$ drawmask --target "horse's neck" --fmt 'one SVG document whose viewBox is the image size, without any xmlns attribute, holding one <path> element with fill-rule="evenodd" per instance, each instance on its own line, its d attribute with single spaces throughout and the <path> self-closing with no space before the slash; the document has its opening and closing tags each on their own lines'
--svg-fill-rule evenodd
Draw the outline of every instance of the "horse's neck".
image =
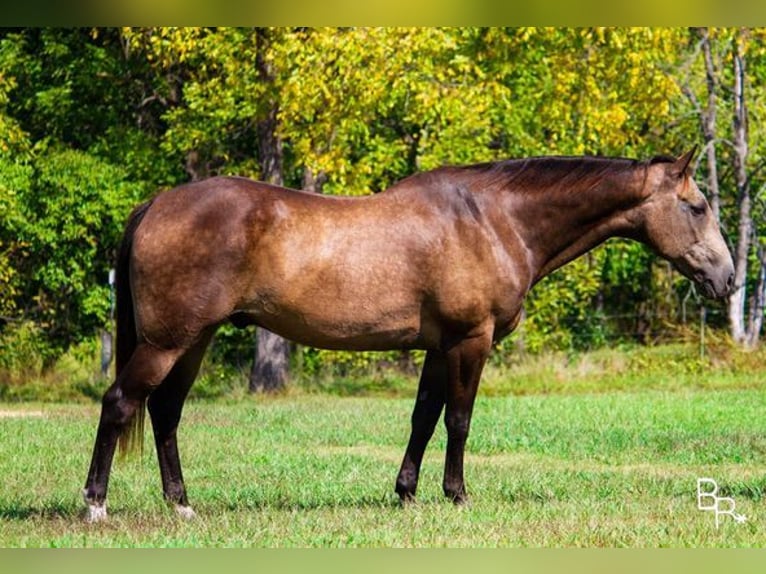
<svg viewBox="0 0 766 574">
<path fill-rule="evenodd" d="M 628 237 L 633 235 L 638 223 L 634 209 L 641 201 L 641 190 L 639 184 L 624 180 L 606 180 L 589 189 L 554 189 L 524 194 L 516 200 L 513 218 L 518 233 L 529 252 L 528 257 L 532 267 L 531 273 L 535 283 L 548 274 L 585 253 L 611 237 L 618 236 Z"/>
</svg>

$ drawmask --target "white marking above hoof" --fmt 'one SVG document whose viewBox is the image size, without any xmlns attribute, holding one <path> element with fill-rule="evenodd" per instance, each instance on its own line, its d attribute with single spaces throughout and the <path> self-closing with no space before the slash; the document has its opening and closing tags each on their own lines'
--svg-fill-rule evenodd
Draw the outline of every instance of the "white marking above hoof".
<svg viewBox="0 0 766 574">
<path fill-rule="evenodd" d="M 83 493 L 83 498 L 87 506 L 87 512 L 86 521 L 89 523 L 95 523 L 105 521 L 107 518 L 106 502 L 98 503 L 87 498 L 87 490 L 83 488 L 82 495 Z"/>
<path fill-rule="evenodd" d="M 88 523 L 96 523 L 105 521 L 107 519 L 107 515 L 106 506 L 103 504 L 96 504 L 88 503 L 88 511 L 86 519 Z"/>
<path fill-rule="evenodd" d="M 190 520 L 195 518 L 196 514 L 193 509 L 189 506 L 185 506 L 176 504 L 175 509 L 176 514 L 181 518 L 185 520 Z"/>
</svg>

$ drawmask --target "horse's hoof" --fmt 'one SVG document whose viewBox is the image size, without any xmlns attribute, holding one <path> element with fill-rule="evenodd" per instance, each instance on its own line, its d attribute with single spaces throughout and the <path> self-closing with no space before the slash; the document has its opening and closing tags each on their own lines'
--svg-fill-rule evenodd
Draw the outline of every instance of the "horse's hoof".
<svg viewBox="0 0 766 574">
<path fill-rule="evenodd" d="M 464 507 L 469 505 L 469 498 L 465 491 L 459 491 L 455 493 L 445 493 L 446 497 L 456 506 L 460 507 Z"/>
<path fill-rule="evenodd" d="M 193 509 L 189 506 L 185 506 L 177 504 L 176 503 L 175 508 L 176 515 L 185 520 L 190 520 L 195 518 L 196 514 Z"/>
<path fill-rule="evenodd" d="M 463 494 L 453 498 L 452 501 L 456 507 L 461 508 L 466 508 L 470 507 L 471 503 L 470 498 L 465 494 Z"/>
<path fill-rule="evenodd" d="M 88 498 L 86 489 L 83 489 L 83 498 L 87 506 L 87 510 L 86 521 L 89 523 L 96 523 L 105 521 L 107 518 L 106 502 L 96 502 Z"/>
<path fill-rule="evenodd" d="M 107 518 L 107 513 L 105 504 L 101 504 L 89 503 L 87 511 L 86 521 L 91 524 L 105 521 Z"/>
</svg>

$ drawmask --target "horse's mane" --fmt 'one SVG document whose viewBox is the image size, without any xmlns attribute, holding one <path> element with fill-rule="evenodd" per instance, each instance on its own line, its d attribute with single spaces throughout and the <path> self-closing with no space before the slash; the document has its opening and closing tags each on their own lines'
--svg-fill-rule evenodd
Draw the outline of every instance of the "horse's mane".
<svg viewBox="0 0 766 574">
<path fill-rule="evenodd" d="M 513 159 L 466 166 L 465 170 L 472 171 L 484 179 L 486 184 L 498 184 L 504 187 L 512 187 L 521 191 L 533 189 L 543 189 L 554 186 L 577 187 L 584 185 L 589 188 L 606 178 L 631 172 L 636 168 L 648 163 L 633 159 L 595 156 L 542 156 L 523 159 Z M 656 161 L 664 161 L 657 157 Z"/>
<path fill-rule="evenodd" d="M 629 174 L 640 168 L 659 163 L 666 163 L 676 161 L 672 156 L 659 155 L 647 160 L 640 160 L 618 157 L 586 156 L 543 156 L 520 159 L 513 159 L 469 165 L 450 169 L 478 177 L 484 186 L 511 187 L 521 192 L 536 189 L 544 189 L 552 187 L 589 187 L 597 184 L 605 178 Z"/>
<path fill-rule="evenodd" d="M 658 155 L 646 160 L 642 160 L 620 157 L 590 156 L 540 156 L 517 159 L 511 159 L 459 166 L 447 165 L 429 171 L 416 173 L 393 185 L 392 188 L 406 187 L 413 183 L 424 184 L 428 181 L 432 184 L 444 182 L 442 178 L 447 177 L 455 182 L 460 181 L 469 189 L 509 189 L 516 193 L 543 192 L 548 189 L 576 190 L 596 186 L 606 178 L 629 177 L 634 176 L 637 170 L 641 170 L 641 175 L 646 177 L 646 168 L 657 163 L 672 163 L 677 159 L 667 155 Z"/>
</svg>

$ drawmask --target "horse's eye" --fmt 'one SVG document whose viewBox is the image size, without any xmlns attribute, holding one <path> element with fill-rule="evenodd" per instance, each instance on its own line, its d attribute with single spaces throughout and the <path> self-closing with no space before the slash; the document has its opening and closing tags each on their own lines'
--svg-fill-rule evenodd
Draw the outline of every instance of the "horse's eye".
<svg viewBox="0 0 766 574">
<path fill-rule="evenodd" d="M 699 204 L 691 204 L 689 203 L 685 205 L 690 212 L 695 216 L 700 216 L 704 215 L 707 206 L 703 203 Z"/>
</svg>

